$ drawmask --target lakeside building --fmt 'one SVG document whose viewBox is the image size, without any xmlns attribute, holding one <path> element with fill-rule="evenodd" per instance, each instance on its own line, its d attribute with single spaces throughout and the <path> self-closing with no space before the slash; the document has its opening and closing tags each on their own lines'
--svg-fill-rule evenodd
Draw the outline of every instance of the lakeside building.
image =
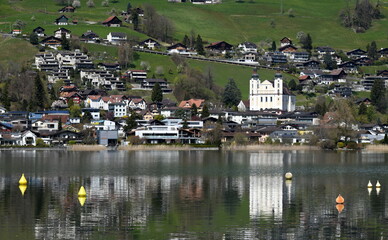
<svg viewBox="0 0 388 240">
<path fill-rule="evenodd" d="M 255 111 L 267 109 L 279 109 L 285 111 L 295 111 L 296 98 L 283 84 L 282 74 L 278 73 L 275 75 L 275 79 L 272 81 L 267 80 L 261 81 L 256 71 L 255 71 L 252 76 L 250 83 L 249 100 L 250 98 L 250 110 Z"/>
</svg>

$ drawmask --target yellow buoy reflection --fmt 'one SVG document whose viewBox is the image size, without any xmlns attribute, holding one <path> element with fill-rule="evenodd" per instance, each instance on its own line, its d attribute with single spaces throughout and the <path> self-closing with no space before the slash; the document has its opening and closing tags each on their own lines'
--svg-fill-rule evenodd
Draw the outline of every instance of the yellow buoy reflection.
<svg viewBox="0 0 388 240">
<path fill-rule="evenodd" d="M 24 173 L 23 173 L 19 181 L 19 184 L 22 185 L 26 185 L 27 183 L 27 181 L 24 175 Z"/>
<path fill-rule="evenodd" d="M 338 211 L 338 213 L 341 213 L 342 212 L 344 208 L 344 204 L 336 204 L 336 208 Z"/>
<path fill-rule="evenodd" d="M 376 192 L 378 196 L 381 190 L 380 188 L 376 188 Z"/>
<path fill-rule="evenodd" d="M 84 206 L 86 199 L 86 197 L 84 196 L 79 196 L 78 199 L 80 203 L 81 206 Z"/>
<path fill-rule="evenodd" d="M 24 195 L 24 194 L 27 188 L 27 185 L 26 184 L 23 184 L 19 185 L 19 188 L 22 194 L 23 197 Z"/>
</svg>

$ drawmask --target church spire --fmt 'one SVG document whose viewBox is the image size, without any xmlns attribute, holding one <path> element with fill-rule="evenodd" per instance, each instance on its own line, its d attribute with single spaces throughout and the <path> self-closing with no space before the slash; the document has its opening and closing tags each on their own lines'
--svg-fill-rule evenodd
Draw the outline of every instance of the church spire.
<svg viewBox="0 0 388 240">
<path fill-rule="evenodd" d="M 255 67 L 254 69 L 253 67 L 252 79 L 256 79 L 255 80 L 259 79 L 259 74 L 257 72 L 257 67 Z"/>
</svg>

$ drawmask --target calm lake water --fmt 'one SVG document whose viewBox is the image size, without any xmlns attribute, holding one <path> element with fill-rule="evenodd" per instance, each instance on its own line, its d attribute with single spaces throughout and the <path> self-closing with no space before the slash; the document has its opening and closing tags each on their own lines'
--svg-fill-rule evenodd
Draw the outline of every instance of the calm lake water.
<svg viewBox="0 0 388 240">
<path fill-rule="evenodd" d="M 19 150 L 15 151 L 0 151 L 0 239 L 388 239 L 388 153 L 306 151 L 240 152 L 196 151 L 143 151 L 131 152 L 117 151 L 83 152 Z M 23 196 L 17 182 L 23 172 L 29 183 Z M 82 207 L 76 193 L 83 184 L 88 195 Z M 336 206 L 335 199 L 339 193 L 345 198 L 345 206 Z M 380 190 L 373 187 L 369 192 L 367 186 L 369 179 L 374 185 L 378 179 L 382 186 Z M 289 171 L 294 175 L 293 181 L 285 181 L 284 174 Z"/>
</svg>

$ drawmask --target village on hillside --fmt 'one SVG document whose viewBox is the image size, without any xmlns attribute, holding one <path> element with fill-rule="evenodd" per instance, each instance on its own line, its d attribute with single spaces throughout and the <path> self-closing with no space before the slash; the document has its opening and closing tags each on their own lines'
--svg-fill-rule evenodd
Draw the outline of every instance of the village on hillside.
<svg viewBox="0 0 388 240">
<path fill-rule="evenodd" d="M 348 147 L 360 147 L 364 144 L 388 143 L 386 132 L 388 127 L 376 113 L 385 111 L 386 107 L 378 98 L 385 99 L 385 95 L 375 89 L 384 91 L 388 81 L 388 69 L 371 74 L 364 74 L 361 67 L 386 64 L 388 60 L 388 48 L 378 49 L 374 41 L 364 49 L 344 51 L 327 46 L 312 47 L 311 35 L 301 32 L 297 40 L 287 37 L 271 42 L 268 49 L 247 41 L 234 45 L 225 41 L 207 43 L 199 36 L 185 36 L 184 41 L 168 43 L 151 38 L 134 41 L 128 34 L 114 30 L 125 22 L 133 24 L 145 15 L 142 8 L 130 8 L 119 15 L 113 15 L 100 21 L 102 25 L 112 29 L 106 36 L 101 36 L 91 29 L 76 37 L 66 26 L 78 24 L 78 20 L 67 17 L 66 13 L 76 12 L 76 7 L 70 5 L 59 9 L 58 18 L 51 20 L 59 29 L 49 33 L 41 26 L 36 26 L 31 34 L 24 34 L 21 28 L 15 28 L 9 36 L 27 40 L 39 48 L 29 72 L 33 78 L 42 78 L 49 90 L 59 93 L 48 109 L 36 111 L 13 111 L 5 106 L 1 109 L 0 122 L 1 127 L 0 144 L 4 146 L 61 146 L 71 144 L 99 144 L 112 146 L 134 144 L 205 144 L 209 145 L 234 144 L 299 144 L 320 145 L 325 148 Z M 231 80 L 226 87 L 224 94 L 229 98 L 218 104 L 203 98 L 186 98 L 181 101 L 174 101 L 164 96 L 174 93 L 175 86 L 163 77 L 150 76 L 147 67 L 134 69 L 121 59 L 115 62 L 97 62 L 83 49 L 76 48 L 70 44 L 75 38 L 84 43 L 108 46 L 116 46 L 124 51 L 144 52 L 183 59 L 191 59 L 252 67 L 252 79 L 237 79 L 249 85 L 249 99 L 241 99 L 241 92 Z M 318 96 L 314 106 L 298 105 L 298 96 Z M 260 69 L 270 69 L 276 71 L 272 79 L 263 79 L 260 75 Z M 141 95 L 126 95 L 127 89 L 151 92 L 151 99 Z M 370 97 L 357 97 L 359 92 L 371 92 Z M 283 79 L 282 73 L 291 74 L 295 79 Z M 209 1 L 191 1 L 205 4 Z"/>
</svg>

